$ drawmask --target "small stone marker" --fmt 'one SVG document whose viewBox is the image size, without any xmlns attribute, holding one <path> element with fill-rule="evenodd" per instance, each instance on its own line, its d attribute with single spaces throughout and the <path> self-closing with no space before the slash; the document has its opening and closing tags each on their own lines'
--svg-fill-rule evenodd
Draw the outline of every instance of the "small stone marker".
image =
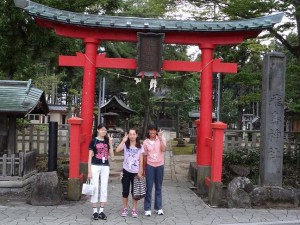
<svg viewBox="0 0 300 225">
<path fill-rule="evenodd" d="M 281 53 L 269 53 L 264 56 L 263 80 L 262 89 L 263 93 L 262 98 L 261 127 L 261 138 L 260 169 L 260 184 L 263 186 L 282 186 L 283 151 L 284 129 L 284 110 L 285 88 L 285 55 Z"/>
</svg>

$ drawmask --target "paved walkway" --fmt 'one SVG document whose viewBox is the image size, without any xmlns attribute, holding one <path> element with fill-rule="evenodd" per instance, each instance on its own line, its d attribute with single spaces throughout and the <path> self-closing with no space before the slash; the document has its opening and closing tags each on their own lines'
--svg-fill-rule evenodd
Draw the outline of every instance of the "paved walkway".
<svg viewBox="0 0 300 225">
<path fill-rule="evenodd" d="M 105 209 L 108 219 L 107 221 L 93 221 L 91 217 L 91 205 L 85 196 L 79 202 L 64 202 L 60 205 L 56 206 L 32 206 L 20 201 L 12 201 L 4 203 L 0 203 L 0 224 L 10 225 L 14 225 L 18 224 L 22 225 L 43 224 L 47 225 L 68 224 L 109 224 L 113 225 L 138 224 L 168 224 L 185 225 L 189 224 L 206 225 L 215 225 L 220 224 L 235 225 L 239 224 L 258 225 L 281 225 L 285 224 L 292 225 L 300 225 L 300 210 L 284 210 L 262 209 L 228 209 L 212 208 L 207 205 L 189 189 L 190 183 L 177 178 L 174 172 L 172 151 L 167 151 L 165 157 L 165 174 L 163 186 L 163 208 L 166 215 L 158 216 L 154 214 L 150 217 L 146 217 L 141 213 L 138 218 L 132 218 L 129 216 L 125 218 L 120 217 L 119 215 L 122 204 L 121 191 L 121 184 L 118 178 L 112 179 L 109 185 L 109 200 Z M 143 201 L 138 203 L 138 210 L 143 213 Z M 120 161 L 116 160 L 111 164 L 118 162 L 121 168 Z"/>
</svg>

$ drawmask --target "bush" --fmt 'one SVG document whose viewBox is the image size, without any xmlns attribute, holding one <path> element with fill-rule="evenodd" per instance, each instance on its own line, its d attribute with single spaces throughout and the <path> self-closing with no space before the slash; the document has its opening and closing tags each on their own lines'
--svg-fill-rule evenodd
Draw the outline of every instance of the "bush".
<svg viewBox="0 0 300 225">
<path fill-rule="evenodd" d="M 229 167 L 232 165 L 238 165 L 248 167 L 250 168 L 250 173 L 248 177 L 254 184 L 258 184 L 259 175 L 260 155 L 260 150 L 256 149 L 232 149 L 224 154 L 223 161 L 223 167 L 224 165 L 223 174 L 223 180 L 230 181 L 235 175 L 230 173 Z M 299 171 L 300 153 L 298 149 L 292 152 L 290 151 L 284 151 L 283 156 L 283 186 L 290 186 L 296 188 L 300 188 L 300 169 Z"/>
<path fill-rule="evenodd" d="M 22 131 L 26 128 L 27 128 L 30 123 L 31 122 L 27 119 L 25 118 L 17 118 L 16 121 L 16 126 L 17 130 Z"/>
<path fill-rule="evenodd" d="M 252 165 L 256 165 L 259 163 L 260 157 L 259 153 L 260 154 L 259 150 L 251 149 L 234 149 L 229 151 L 224 154 L 224 166 L 225 164 L 232 165 L 237 165 L 235 164 L 242 165 L 248 165 L 248 166 Z"/>
<path fill-rule="evenodd" d="M 65 171 L 69 165 L 69 158 L 58 158 L 57 161 L 57 173 L 59 177 L 60 180 L 67 180 L 68 176 L 67 178 L 66 173 L 68 171 Z M 36 164 L 36 168 L 38 171 L 39 172 L 47 172 L 48 170 L 48 157 L 37 157 Z"/>
</svg>

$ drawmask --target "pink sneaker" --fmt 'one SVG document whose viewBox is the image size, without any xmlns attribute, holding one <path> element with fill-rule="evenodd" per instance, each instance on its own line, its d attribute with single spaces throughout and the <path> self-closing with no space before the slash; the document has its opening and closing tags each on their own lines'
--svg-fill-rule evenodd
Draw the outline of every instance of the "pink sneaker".
<svg viewBox="0 0 300 225">
<path fill-rule="evenodd" d="M 128 211 L 127 208 L 124 208 L 121 213 L 122 218 L 123 217 L 126 217 L 128 215 Z"/>
<path fill-rule="evenodd" d="M 136 209 L 132 209 L 132 212 L 131 213 L 133 218 L 137 218 L 138 217 L 138 213 Z"/>
</svg>

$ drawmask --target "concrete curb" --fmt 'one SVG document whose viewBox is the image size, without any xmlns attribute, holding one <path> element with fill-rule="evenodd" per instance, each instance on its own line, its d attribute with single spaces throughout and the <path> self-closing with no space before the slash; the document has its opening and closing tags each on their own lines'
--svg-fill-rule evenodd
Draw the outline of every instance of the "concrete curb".
<svg viewBox="0 0 300 225">
<path fill-rule="evenodd" d="M 300 220 L 295 220 L 297 221 L 286 221 L 270 222 L 266 222 L 250 223 L 246 223 L 248 225 L 300 225 Z M 245 225 L 245 223 L 233 223 L 235 224 L 225 224 L 228 225 Z"/>
</svg>

